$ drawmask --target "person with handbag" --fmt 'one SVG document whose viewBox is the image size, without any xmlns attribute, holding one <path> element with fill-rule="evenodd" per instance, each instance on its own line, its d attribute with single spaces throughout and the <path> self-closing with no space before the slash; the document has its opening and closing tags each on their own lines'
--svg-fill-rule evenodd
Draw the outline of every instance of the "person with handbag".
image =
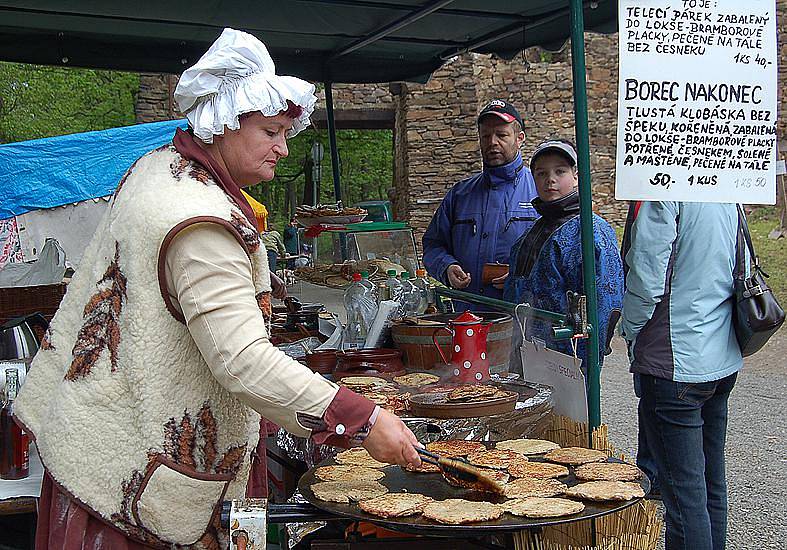
<svg viewBox="0 0 787 550">
<path fill-rule="evenodd" d="M 649 457 L 659 483 L 666 512 L 666 549 L 719 550 L 726 546 L 727 498 L 724 451 L 728 411 L 728 400 L 743 362 L 733 323 L 737 242 L 739 219 L 735 204 L 663 202 L 641 202 L 630 213 L 624 238 L 625 292 L 623 302 L 622 334 L 628 345 L 636 393 L 639 397 L 640 450 L 637 462 Z"/>
</svg>

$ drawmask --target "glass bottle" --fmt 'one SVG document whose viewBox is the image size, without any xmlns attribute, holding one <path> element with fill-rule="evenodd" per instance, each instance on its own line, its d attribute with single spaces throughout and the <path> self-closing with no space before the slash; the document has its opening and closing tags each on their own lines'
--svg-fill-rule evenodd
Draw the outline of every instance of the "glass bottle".
<svg viewBox="0 0 787 550">
<path fill-rule="evenodd" d="M 346 290 L 344 296 L 344 301 L 347 317 L 347 322 L 342 341 L 342 349 L 363 348 L 368 332 L 369 325 L 364 310 L 368 301 L 367 290 L 361 283 L 362 279 L 360 273 L 353 273 L 353 282 Z"/>
</svg>

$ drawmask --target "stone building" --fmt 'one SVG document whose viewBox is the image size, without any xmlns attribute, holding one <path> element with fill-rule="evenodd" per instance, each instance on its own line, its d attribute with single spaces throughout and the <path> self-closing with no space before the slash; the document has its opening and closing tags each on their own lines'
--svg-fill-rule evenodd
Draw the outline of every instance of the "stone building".
<svg viewBox="0 0 787 550">
<path fill-rule="evenodd" d="M 565 137 L 573 140 L 574 130 L 571 65 L 568 44 L 561 51 L 552 54 L 533 47 L 510 61 L 477 54 L 468 54 L 455 58 L 436 71 L 427 84 L 398 83 L 374 85 L 334 85 L 334 100 L 337 128 L 394 129 L 394 208 L 398 218 L 408 220 L 420 236 L 448 188 L 460 179 L 481 168 L 475 119 L 478 111 L 490 99 L 502 97 L 516 104 L 524 119 L 526 139 L 523 150 L 528 151 L 546 137 Z M 594 209 L 614 224 L 623 224 L 626 205 L 614 200 L 615 152 L 617 109 L 617 36 L 586 33 L 587 84 Z M 170 75 L 142 75 L 136 115 L 140 122 L 167 119 L 176 115 L 170 95 L 177 79 Z M 777 0 L 780 82 L 787 66 L 787 0 Z M 787 144 L 787 87 L 780 85 L 778 135 L 782 151 Z M 313 119 L 317 128 L 325 128 L 325 110 L 318 108 Z"/>
</svg>

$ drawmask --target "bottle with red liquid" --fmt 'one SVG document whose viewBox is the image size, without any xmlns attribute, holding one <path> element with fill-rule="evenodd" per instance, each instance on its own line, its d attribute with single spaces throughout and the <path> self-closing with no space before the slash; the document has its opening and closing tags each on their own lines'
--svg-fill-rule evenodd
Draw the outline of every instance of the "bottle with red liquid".
<svg viewBox="0 0 787 550">
<path fill-rule="evenodd" d="M 19 374 L 16 368 L 11 368 L 5 370 L 6 378 L 5 399 L 0 414 L 0 478 L 10 480 L 22 479 L 29 475 L 29 437 L 14 420 L 13 405 L 19 390 Z"/>
</svg>

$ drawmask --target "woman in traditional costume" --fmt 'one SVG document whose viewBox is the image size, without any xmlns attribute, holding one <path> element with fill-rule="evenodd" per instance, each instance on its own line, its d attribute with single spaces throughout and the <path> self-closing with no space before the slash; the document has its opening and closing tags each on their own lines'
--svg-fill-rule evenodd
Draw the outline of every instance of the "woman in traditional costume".
<svg viewBox="0 0 787 550">
<path fill-rule="evenodd" d="M 310 437 L 317 443 L 341 446 L 363 445 L 378 461 L 418 464 L 415 437 L 396 416 L 375 406 L 371 401 L 327 380 L 285 355 L 270 343 L 264 320 L 270 313 L 272 279 L 254 215 L 239 188 L 273 179 L 276 163 L 288 154 L 286 140 L 306 127 L 316 99 L 311 83 L 278 74 L 264 44 L 249 34 L 226 28 L 207 53 L 181 76 L 174 98 L 189 120 L 189 131 L 178 130 L 173 141 L 139 158 L 120 181 L 107 214 L 88 247 L 15 405 L 18 418 L 34 439 L 46 470 L 40 503 L 36 548 L 49 549 L 227 548 L 227 534 L 218 521 L 222 500 L 264 494 L 265 478 L 253 473 L 264 472 L 264 443 L 259 440 L 260 415 L 299 436 Z"/>
</svg>

